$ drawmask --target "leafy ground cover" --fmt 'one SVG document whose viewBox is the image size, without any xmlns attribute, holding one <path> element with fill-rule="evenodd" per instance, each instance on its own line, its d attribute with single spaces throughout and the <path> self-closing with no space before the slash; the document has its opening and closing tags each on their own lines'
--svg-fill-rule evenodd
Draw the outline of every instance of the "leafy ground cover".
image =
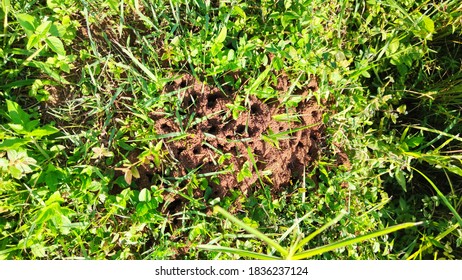
<svg viewBox="0 0 462 280">
<path fill-rule="evenodd" d="M 49 0 L 45 1 L 1 0 L 0 19 L 3 27 L 0 42 L 0 259 L 370 259 L 462 259 L 461 183 L 462 169 L 461 107 L 462 101 L 462 4 L 455 0 L 441 1 L 344 1 L 257 1 Z"/>
</svg>

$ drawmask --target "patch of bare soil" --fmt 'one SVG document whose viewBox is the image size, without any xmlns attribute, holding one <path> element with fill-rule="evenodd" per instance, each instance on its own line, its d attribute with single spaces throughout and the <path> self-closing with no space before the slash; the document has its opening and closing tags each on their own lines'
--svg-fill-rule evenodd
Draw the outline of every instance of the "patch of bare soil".
<svg viewBox="0 0 462 280">
<path fill-rule="evenodd" d="M 315 102 L 308 100 L 301 101 L 297 108 L 288 109 L 277 100 L 265 102 L 249 95 L 248 110 L 241 113 L 237 119 L 232 118 L 230 110 L 226 105 L 233 103 L 234 97 L 232 93 L 226 94 L 219 89 L 199 82 L 190 75 L 186 75 L 166 87 L 165 92 L 180 91 L 182 96 L 181 110 L 188 120 L 190 116 L 194 115 L 194 119 L 200 121 L 192 123 L 186 130 L 187 137 L 176 141 L 165 141 L 173 157 L 179 162 L 173 176 L 180 177 L 197 168 L 197 174 L 216 174 L 219 180 L 219 184 L 211 183 L 215 196 L 225 196 L 230 189 L 240 188 L 244 193 L 253 185 L 263 183 L 273 186 L 273 190 L 277 191 L 289 184 L 291 180 L 300 179 L 305 168 L 309 169 L 310 165 L 318 156 L 324 128 L 322 124 L 322 110 Z M 165 118 L 163 112 L 154 112 L 152 116 L 156 124 L 155 128 L 158 135 L 167 134 L 182 131 L 173 118 Z M 273 116 L 287 113 L 298 116 L 298 122 L 276 121 Z M 262 140 L 262 135 L 267 135 L 271 132 L 275 134 L 281 133 L 284 137 L 278 141 L 277 146 L 274 142 Z M 288 90 L 287 76 L 283 75 L 279 80 L 276 89 L 282 92 Z M 317 85 L 314 78 L 309 86 L 298 92 L 305 96 L 309 90 L 317 90 Z M 238 174 L 245 167 L 251 173 L 238 180 Z M 223 155 L 229 156 L 219 165 L 219 158 Z M 182 125 L 185 130 L 186 120 Z"/>
</svg>

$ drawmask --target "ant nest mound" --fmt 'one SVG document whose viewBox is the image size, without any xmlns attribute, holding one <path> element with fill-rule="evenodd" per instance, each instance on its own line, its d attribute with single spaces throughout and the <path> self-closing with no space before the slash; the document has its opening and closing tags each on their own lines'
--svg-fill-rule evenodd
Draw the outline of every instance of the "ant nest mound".
<svg viewBox="0 0 462 280">
<path fill-rule="evenodd" d="M 186 75 L 166 87 L 165 93 L 176 91 L 182 96 L 181 108 L 176 111 L 184 118 L 180 127 L 173 117 L 167 118 L 160 111 L 153 114 L 156 132 L 159 135 L 183 131 L 186 135 L 179 140 L 165 142 L 171 154 L 178 162 L 173 175 L 177 177 L 185 176 L 194 169 L 197 174 L 213 177 L 209 180 L 214 196 L 225 196 L 230 189 L 240 188 L 244 193 L 253 185 L 262 183 L 272 186 L 275 191 L 289 184 L 291 180 L 301 178 L 305 169 L 310 167 L 310 163 L 318 157 L 324 128 L 322 124 L 322 111 L 316 102 L 302 99 L 295 108 L 288 109 L 277 100 L 263 102 L 253 96 L 249 96 L 247 104 L 240 104 L 247 109 L 240 111 L 236 120 L 229 105 L 235 103 L 233 93 L 226 93 L 219 89 L 199 82 L 190 75 Z M 287 76 L 281 76 L 275 89 L 281 92 L 288 92 Z M 309 90 L 317 90 L 317 85 L 314 79 L 307 87 L 300 91 L 300 96 L 306 96 Z"/>
</svg>

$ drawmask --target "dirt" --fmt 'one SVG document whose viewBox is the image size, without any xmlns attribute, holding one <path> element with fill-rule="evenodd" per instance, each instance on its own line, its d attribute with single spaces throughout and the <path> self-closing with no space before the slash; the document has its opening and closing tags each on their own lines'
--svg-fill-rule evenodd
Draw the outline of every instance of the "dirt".
<svg viewBox="0 0 462 280">
<path fill-rule="evenodd" d="M 280 104 L 280 100 L 271 100 L 264 102 L 251 95 L 249 96 L 246 111 L 240 113 L 238 119 L 233 119 L 227 104 L 232 104 L 235 97 L 233 92 L 224 92 L 217 88 L 199 82 L 190 75 L 186 74 L 166 87 L 165 93 L 176 91 L 180 93 L 182 100 L 178 113 L 186 119 L 181 124 L 186 136 L 182 140 L 172 141 L 164 140 L 171 154 L 178 162 L 173 175 L 180 178 L 197 169 L 197 174 L 211 174 L 219 179 L 219 183 L 212 183 L 214 196 L 224 196 L 232 189 L 239 189 L 245 193 L 252 187 L 263 184 L 271 186 L 276 192 L 294 180 L 300 179 L 303 173 L 318 156 L 324 128 L 322 124 L 322 109 L 312 100 L 302 100 L 296 108 L 288 109 Z M 153 112 L 152 117 L 155 121 L 156 133 L 160 136 L 181 131 L 179 124 L 173 118 L 165 118 L 165 112 Z M 287 91 L 290 86 L 286 75 L 281 75 L 275 88 L 282 93 Z M 276 121 L 272 116 L 287 113 L 298 116 L 298 122 Z M 265 141 L 261 135 L 268 135 L 271 130 L 274 134 L 283 133 L 285 137 L 276 142 Z M 305 97 L 310 90 L 317 90 L 317 80 L 313 79 L 306 88 L 296 91 Z M 239 178 L 238 174 L 245 167 L 251 172 Z M 228 156 L 220 165 L 219 160 L 222 155 Z M 187 127 L 190 116 L 196 121 Z"/>
</svg>

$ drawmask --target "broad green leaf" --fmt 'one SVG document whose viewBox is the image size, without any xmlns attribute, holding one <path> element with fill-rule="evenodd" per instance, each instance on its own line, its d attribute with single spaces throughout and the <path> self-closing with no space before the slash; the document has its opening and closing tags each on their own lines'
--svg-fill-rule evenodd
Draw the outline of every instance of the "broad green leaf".
<svg viewBox="0 0 462 280">
<path fill-rule="evenodd" d="M 400 44 L 400 40 L 398 38 L 394 38 L 390 43 L 388 47 L 387 53 L 390 55 L 396 53 L 399 48 Z"/>
<path fill-rule="evenodd" d="M 242 182 L 245 178 L 249 178 L 252 177 L 252 174 L 250 170 L 250 165 L 248 161 L 244 163 L 241 169 L 238 173 L 237 176 L 237 180 L 238 182 Z"/>
<path fill-rule="evenodd" d="M 42 138 L 40 137 L 51 135 L 56 133 L 60 131 L 56 128 L 50 125 L 46 125 L 42 127 L 35 129 L 31 132 L 27 133 L 27 136 Z"/>
<path fill-rule="evenodd" d="M 281 25 L 285 28 L 289 25 L 292 20 L 296 20 L 296 19 L 300 18 L 300 16 L 294 12 L 290 11 L 286 13 L 281 17 Z"/>
<path fill-rule="evenodd" d="M 47 0 L 47 7 L 52 10 L 58 7 L 59 7 L 59 3 L 62 1 L 58 0 Z"/>
<path fill-rule="evenodd" d="M 455 165 L 450 165 L 452 164 L 445 166 L 443 167 L 445 168 L 451 172 L 452 172 L 460 176 L 462 176 L 462 169 L 459 167 Z"/>
<path fill-rule="evenodd" d="M 212 56 L 217 56 L 220 52 L 223 47 L 224 47 L 223 43 L 217 42 L 214 44 L 213 44 L 210 50 L 210 52 Z M 220 57 L 222 54 L 221 52 Z"/>
<path fill-rule="evenodd" d="M 9 172 L 13 178 L 17 179 L 21 179 L 23 176 L 23 172 L 18 168 L 14 166 L 12 166 L 10 165 L 8 169 Z"/>
<path fill-rule="evenodd" d="M 40 120 L 32 120 L 28 122 L 27 122 L 25 126 L 25 130 L 27 131 L 31 131 L 37 127 L 40 123 Z"/>
<path fill-rule="evenodd" d="M 38 35 L 34 34 L 32 34 L 29 38 L 26 47 L 26 49 L 29 50 L 35 47 L 39 48 L 40 38 Z"/>
<path fill-rule="evenodd" d="M 6 15 L 11 5 L 10 4 L 10 0 L 2 0 L 1 5 L 2 3 L 2 8 L 5 13 Z"/>
<path fill-rule="evenodd" d="M 61 214 L 58 216 L 58 215 L 54 217 L 59 217 L 54 219 L 54 223 L 57 228 L 59 228 L 60 232 L 65 235 L 69 234 L 70 232 L 70 230 L 73 226 L 73 224 L 67 216 L 63 214 Z"/>
<path fill-rule="evenodd" d="M 151 199 L 151 193 L 147 188 L 143 188 L 140 192 L 138 197 L 139 199 L 139 201 L 144 202 L 149 202 Z"/>
<path fill-rule="evenodd" d="M 92 192 L 96 192 L 101 190 L 102 189 L 102 185 L 100 181 L 94 181 L 96 180 L 92 181 L 88 187 L 88 190 Z"/>
<path fill-rule="evenodd" d="M 34 222 L 34 224 L 39 225 L 40 225 L 49 220 L 55 215 L 55 208 L 54 206 L 59 204 L 52 204 L 54 205 L 49 205 L 43 208 L 38 212 L 37 217 Z"/>
<path fill-rule="evenodd" d="M 160 152 L 162 148 L 163 143 L 164 142 L 160 141 L 155 145 L 154 150 L 156 152 Z"/>
<path fill-rule="evenodd" d="M 93 154 L 91 158 L 94 159 L 99 159 L 105 157 L 110 157 L 114 156 L 114 153 L 110 151 L 106 148 L 102 146 L 100 147 L 93 147 L 92 150 L 94 154 Z"/>
<path fill-rule="evenodd" d="M 204 233 L 204 227 L 203 223 L 201 223 L 192 227 L 194 228 L 191 230 L 190 231 L 188 237 L 189 240 L 192 241 L 197 238 L 197 236 L 203 235 Z"/>
<path fill-rule="evenodd" d="M 9 161 L 5 158 L 0 158 L 0 171 L 4 172 L 8 169 L 9 163 Z"/>
<path fill-rule="evenodd" d="M 426 30 L 430 34 L 434 32 L 435 29 L 433 20 L 432 19 L 425 15 L 424 14 L 422 21 L 423 26 Z"/>
<path fill-rule="evenodd" d="M 36 257 L 41 258 L 46 257 L 46 251 L 44 246 L 40 243 L 35 243 L 30 247 L 32 254 Z"/>
<path fill-rule="evenodd" d="M 404 104 L 400 106 L 396 109 L 398 113 L 403 114 L 407 113 L 406 112 L 406 104 Z"/>
<path fill-rule="evenodd" d="M 136 166 L 132 166 L 131 169 L 130 168 L 132 174 L 134 178 L 140 178 L 140 175 L 138 170 Z"/>
<path fill-rule="evenodd" d="M 270 67 L 267 67 L 258 77 L 252 84 L 248 89 L 248 92 L 252 93 L 253 92 L 261 85 L 268 75 L 271 69 Z"/>
<path fill-rule="evenodd" d="M 41 70 L 51 77 L 52 78 L 61 83 L 65 84 L 69 84 L 69 83 L 65 78 L 61 77 L 59 73 L 56 71 L 50 68 L 48 64 L 40 61 L 34 61 L 36 60 L 26 63 L 27 66 L 30 66 L 35 67 Z"/>
<path fill-rule="evenodd" d="M 118 13 L 119 11 L 119 7 L 120 1 L 116 0 L 107 0 L 107 2 L 109 6 L 113 11 Z"/>
<path fill-rule="evenodd" d="M 406 185 L 406 181 L 404 173 L 402 170 L 398 169 L 395 173 L 395 177 L 400 186 L 402 187 L 404 191 L 407 191 Z"/>
<path fill-rule="evenodd" d="M 425 137 L 421 136 L 416 136 L 411 138 L 410 138 L 405 141 L 409 148 L 414 148 L 420 145 L 425 139 Z"/>
<path fill-rule="evenodd" d="M 36 161 L 35 159 L 28 156 L 26 151 L 24 150 L 16 151 L 18 150 L 7 150 L 7 155 L 9 162 L 10 160 L 9 166 L 10 164 L 10 171 L 15 178 L 20 178 L 25 174 L 32 172 L 32 170 L 30 166 L 35 166 L 37 162 Z"/>
<path fill-rule="evenodd" d="M 65 56 L 66 54 L 63 43 L 62 42 L 59 38 L 52 36 L 49 37 L 45 39 L 45 41 L 50 48 L 57 54 Z"/>
<path fill-rule="evenodd" d="M 48 206 L 52 204 L 53 203 L 60 203 L 64 202 L 64 200 L 59 192 L 60 191 L 56 191 L 49 197 L 45 203 Z"/>
<path fill-rule="evenodd" d="M 232 14 L 237 14 L 241 16 L 241 17 L 245 19 L 246 17 L 246 15 L 243 9 L 236 5 L 237 6 L 233 6 L 232 10 Z"/>
<path fill-rule="evenodd" d="M 216 39 L 215 38 L 216 43 L 221 43 L 225 41 L 227 34 L 227 28 L 225 25 L 221 30 L 219 34 Z"/>
<path fill-rule="evenodd" d="M 23 125 L 21 124 L 15 124 L 9 123 L 11 124 L 6 124 L 17 133 L 19 134 L 23 134 L 27 133 L 27 132 Z"/>
<path fill-rule="evenodd" d="M 8 100 L 6 100 L 7 105 L 8 115 L 13 123 L 18 124 L 25 126 L 26 123 L 29 122 L 30 118 L 29 114 L 22 110 L 20 106 L 15 102 Z"/>
<path fill-rule="evenodd" d="M 8 139 L 2 140 L 4 141 L 0 143 L 0 151 L 3 150 L 16 150 L 25 145 L 29 142 L 29 140 L 20 138 L 10 138 L 12 139 Z"/>
<path fill-rule="evenodd" d="M 52 22 L 50 21 L 44 21 L 36 28 L 35 33 L 35 34 L 41 38 L 45 38 L 52 25 Z"/>
<path fill-rule="evenodd" d="M 28 37 L 29 37 L 35 32 L 36 26 L 37 23 L 35 18 L 32 16 L 28 14 L 17 14 L 16 17 L 18 21 L 21 26 L 25 31 Z"/>
</svg>

